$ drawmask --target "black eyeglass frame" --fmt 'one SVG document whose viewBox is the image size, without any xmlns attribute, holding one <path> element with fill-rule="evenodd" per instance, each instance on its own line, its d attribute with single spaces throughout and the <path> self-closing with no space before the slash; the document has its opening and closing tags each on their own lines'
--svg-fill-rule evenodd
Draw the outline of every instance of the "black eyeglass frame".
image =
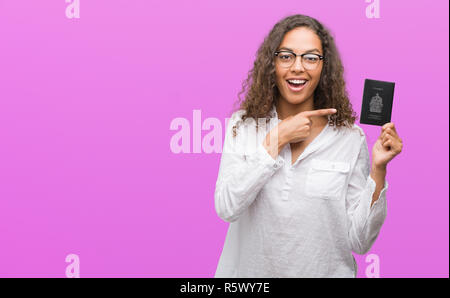
<svg viewBox="0 0 450 298">
<path fill-rule="evenodd" d="M 297 54 L 291 51 L 285 50 L 280 50 L 282 51 L 277 51 L 273 54 L 276 56 L 277 56 L 281 53 L 288 53 L 293 54 L 295 58 L 293 63 L 295 63 L 296 58 L 299 56 L 301 57 L 301 61 L 303 62 L 303 56 L 308 55 L 315 55 L 319 57 L 319 60 L 324 60 L 325 58 L 325 57 L 316 53 L 309 53 Z"/>
</svg>

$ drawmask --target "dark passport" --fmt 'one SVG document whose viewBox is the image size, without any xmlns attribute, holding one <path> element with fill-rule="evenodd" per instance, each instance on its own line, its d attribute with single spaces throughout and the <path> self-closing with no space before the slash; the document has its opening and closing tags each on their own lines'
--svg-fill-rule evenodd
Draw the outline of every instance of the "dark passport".
<svg viewBox="0 0 450 298">
<path fill-rule="evenodd" d="M 383 126 L 386 123 L 391 122 L 391 116 L 393 101 L 394 89 L 395 83 L 383 81 L 367 79 L 365 81 L 364 88 L 363 99 L 361 111 L 360 123 L 367 124 Z"/>
</svg>

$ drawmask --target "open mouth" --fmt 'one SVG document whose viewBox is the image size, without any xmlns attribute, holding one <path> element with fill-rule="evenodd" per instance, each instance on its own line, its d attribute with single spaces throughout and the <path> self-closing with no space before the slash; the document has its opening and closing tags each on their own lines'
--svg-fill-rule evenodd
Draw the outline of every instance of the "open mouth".
<svg viewBox="0 0 450 298">
<path fill-rule="evenodd" d="M 290 89 L 293 91 L 297 92 L 302 90 L 308 82 L 308 80 L 288 80 L 286 81 L 289 88 Z"/>
</svg>

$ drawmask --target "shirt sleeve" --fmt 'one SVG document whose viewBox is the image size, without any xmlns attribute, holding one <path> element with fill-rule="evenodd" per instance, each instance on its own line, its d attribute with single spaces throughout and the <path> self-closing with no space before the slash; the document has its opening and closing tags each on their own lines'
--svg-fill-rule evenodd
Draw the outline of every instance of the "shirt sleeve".
<svg viewBox="0 0 450 298">
<path fill-rule="evenodd" d="M 241 134 L 249 133 L 249 130 L 238 131 L 234 138 L 232 128 L 240 117 L 239 111 L 234 113 L 229 122 L 228 122 L 215 190 L 215 208 L 219 217 L 225 221 L 230 222 L 236 221 L 239 217 L 255 199 L 262 188 L 271 177 L 284 163 L 284 159 L 279 155 L 274 160 L 261 143 L 255 143 L 254 150 L 243 149 L 242 142 L 249 138 Z"/>
<path fill-rule="evenodd" d="M 364 135 L 361 145 L 358 157 L 349 181 L 346 199 L 346 204 L 349 226 L 349 238 L 352 251 L 358 254 L 366 254 L 370 249 L 377 238 L 386 217 L 387 206 L 386 199 L 386 191 L 388 187 L 387 181 L 385 180 L 384 186 L 380 193 L 378 200 L 371 206 L 372 197 L 376 187 L 376 183 L 370 176 L 370 164 L 369 153 L 366 138 Z"/>
</svg>

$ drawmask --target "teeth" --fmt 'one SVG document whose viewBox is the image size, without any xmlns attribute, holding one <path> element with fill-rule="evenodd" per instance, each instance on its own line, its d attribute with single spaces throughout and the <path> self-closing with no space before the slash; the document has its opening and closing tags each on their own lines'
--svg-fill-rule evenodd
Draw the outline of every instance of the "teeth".
<svg viewBox="0 0 450 298">
<path fill-rule="evenodd" d="M 306 80 L 288 80 L 288 82 L 295 84 L 302 84 L 306 83 Z"/>
</svg>

